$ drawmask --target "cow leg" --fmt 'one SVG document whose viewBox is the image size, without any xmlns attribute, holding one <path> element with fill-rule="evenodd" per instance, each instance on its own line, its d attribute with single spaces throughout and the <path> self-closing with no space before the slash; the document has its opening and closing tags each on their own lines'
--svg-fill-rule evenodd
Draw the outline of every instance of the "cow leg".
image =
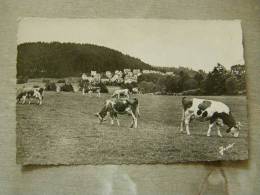
<svg viewBox="0 0 260 195">
<path fill-rule="evenodd" d="M 42 97 L 39 97 L 39 105 L 43 104 L 42 103 Z"/>
<path fill-rule="evenodd" d="M 113 125 L 114 124 L 113 115 L 111 112 L 107 112 L 107 116 L 108 114 L 110 118 L 110 124 Z"/>
<path fill-rule="evenodd" d="M 187 112 L 186 114 L 184 110 L 183 111 L 183 115 L 181 127 L 182 131 L 183 129 L 183 122 L 185 125 L 185 127 L 187 135 L 190 135 L 189 126 L 191 115 L 191 114 Z"/>
<path fill-rule="evenodd" d="M 117 117 L 116 118 L 116 119 L 118 127 L 120 126 L 120 123 Z"/>
<path fill-rule="evenodd" d="M 214 121 L 213 123 L 210 123 L 209 126 L 207 134 L 208 138 L 210 136 L 211 130 L 214 125 Z"/>
<path fill-rule="evenodd" d="M 217 125 L 217 133 L 219 137 L 222 137 L 222 135 L 220 131 L 220 127 L 221 126 Z"/>
<path fill-rule="evenodd" d="M 189 126 L 190 120 L 190 116 L 188 116 L 186 117 L 185 115 L 185 120 L 184 121 L 186 129 L 187 135 L 190 135 Z"/>
<path fill-rule="evenodd" d="M 110 117 L 111 119 L 111 125 L 114 125 L 114 121 L 112 117 Z"/>
<path fill-rule="evenodd" d="M 26 98 L 26 96 L 23 96 L 22 99 L 22 104 L 25 104 Z"/>
<path fill-rule="evenodd" d="M 180 132 L 183 132 L 183 125 L 185 118 L 185 112 L 183 108 L 182 115 L 182 116 L 180 128 Z"/>
<path fill-rule="evenodd" d="M 85 89 L 83 87 L 82 92 L 82 94 L 85 95 Z"/>
<path fill-rule="evenodd" d="M 137 128 L 137 119 L 134 113 L 132 111 L 132 115 L 134 124 L 134 128 Z"/>
<path fill-rule="evenodd" d="M 132 127 L 137 128 L 137 119 L 133 112 L 131 111 L 133 110 L 128 110 L 127 113 L 129 113 L 132 117 L 132 122 L 130 127 L 132 128 L 134 128 Z"/>
<path fill-rule="evenodd" d="M 120 126 L 120 122 L 119 122 L 116 112 L 114 115 L 115 120 L 116 119 L 118 127 Z"/>
</svg>

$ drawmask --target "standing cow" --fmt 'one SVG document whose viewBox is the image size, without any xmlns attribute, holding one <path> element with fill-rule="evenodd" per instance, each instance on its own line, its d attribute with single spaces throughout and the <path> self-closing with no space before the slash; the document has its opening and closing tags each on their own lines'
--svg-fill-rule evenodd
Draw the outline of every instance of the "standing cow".
<svg viewBox="0 0 260 195">
<path fill-rule="evenodd" d="M 115 90 L 113 93 L 112 97 L 120 98 L 122 96 L 128 98 L 130 97 L 130 93 L 129 89 L 117 89 L 119 90 Z"/>
<path fill-rule="evenodd" d="M 236 122 L 231 112 L 229 107 L 225 104 L 221 102 L 217 101 L 209 100 L 194 98 L 189 98 L 183 97 L 182 101 L 183 111 L 180 130 L 183 131 L 183 123 L 185 124 L 187 135 L 190 135 L 189 126 L 190 121 L 194 119 L 196 119 L 202 121 L 209 121 L 210 122 L 207 134 L 207 136 L 210 136 L 211 130 L 214 125 L 218 126 L 217 127 L 217 130 L 218 136 L 222 137 L 222 135 L 219 128 L 220 126 L 224 126 L 224 124 L 228 126 L 227 133 L 231 132 L 232 133 L 234 137 L 238 137 L 240 128 L 241 126 L 240 122 Z"/>
<path fill-rule="evenodd" d="M 115 124 L 114 123 L 114 120 L 115 118 L 119 127 L 120 125 L 117 115 L 120 114 L 127 114 L 132 116 L 132 122 L 131 127 L 137 128 L 137 116 L 140 116 L 139 111 L 139 106 L 138 99 L 136 98 L 131 98 L 129 99 L 123 98 L 119 99 L 112 99 L 106 100 L 105 104 L 101 111 L 100 112 L 95 114 L 99 119 L 100 123 L 104 121 L 106 116 L 109 115 L 111 119 L 111 125 Z"/>
<path fill-rule="evenodd" d="M 97 93 L 97 97 L 100 97 L 101 96 L 100 91 L 101 93 L 101 88 L 99 86 L 95 86 L 90 83 L 87 81 L 81 81 L 83 82 L 82 93 L 84 96 L 87 92 L 91 97 L 92 93 Z"/>
<path fill-rule="evenodd" d="M 39 101 L 38 104 L 40 105 L 42 104 L 43 96 L 44 89 L 42 88 L 31 88 L 33 89 L 28 89 L 24 90 L 17 95 L 16 100 L 17 98 L 17 103 L 20 103 L 21 100 L 23 105 L 24 104 L 25 104 L 27 98 L 29 100 L 29 104 L 30 104 L 32 99 L 34 98 Z"/>
</svg>

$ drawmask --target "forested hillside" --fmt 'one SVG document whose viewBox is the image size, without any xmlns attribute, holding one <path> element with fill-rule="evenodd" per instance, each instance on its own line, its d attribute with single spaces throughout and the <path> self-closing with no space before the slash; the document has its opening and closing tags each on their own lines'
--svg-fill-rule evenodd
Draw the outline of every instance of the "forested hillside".
<svg viewBox="0 0 260 195">
<path fill-rule="evenodd" d="M 139 59 L 135 58 L 112 49 L 106 47 L 88 44 L 64 43 L 55 42 L 49 43 L 38 42 L 36 43 L 23 43 L 18 46 L 17 65 L 17 76 L 27 76 L 31 78 L 38 77 L 55 77 L 78 76 L 83 72 L 90 72 L 91 70 L 95 70 L 99 72 L 119 70 L 126 68 L 135 69 L 133 68 L 144 69 L 155 69 L 155 68 L 144 62 Z"/>
</svg>

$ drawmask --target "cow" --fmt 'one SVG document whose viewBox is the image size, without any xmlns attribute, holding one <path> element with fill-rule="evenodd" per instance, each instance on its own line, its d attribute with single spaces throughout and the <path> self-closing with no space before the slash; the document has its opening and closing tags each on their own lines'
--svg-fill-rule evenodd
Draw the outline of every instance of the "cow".
<svg viewBox="0 0 260 195">
<path fill-rule="evenodd" d="M 181 122 L 180 131 L 183 132 L 183 124 L 185 124 L 187 135 L 190 135 L 189 127 L 189 123 L 194 119 L 196 119 L 202 121 L 209 121 L 209 127 L 207 132 L 207 136 L 210 136 L 211 130 L 214 125 L 218 126 L 217 127 L 217 132 L 219 137 L 222 137 L 222 135 L 219 128 L 225 126 L 223 125 L 228 125 L 227 133 L 231 132 L 231 133 L 234 137 L 238 137 L 241 124 L 240 122 L 236 122 L 233 116 L 229 107 L 225 104 L 221 102 L 217 101 L 203 99 L 183 97 L 182 102 L 183 109 Z"/>
<path fill-rule="evenodd" d="M 135 94 L 140 94 L 140 92 L 138 88 L 136 87 L 134 88 L 132 88 L 132 93 Z"/>
<path fill-rule="evenodd" d="M 88 91 L 88 93 L 91 97 L 92 93 L 96 92 L 94 93 L 97 93 L 97 97 L 98 97 L 102 96 L 100 94 L 101 88 L 97 86 L 89 86 Z"/>
<path fill-rule="evenodd" d="M 114 123 L 114 119 L 116 119 L 118 127 L 119 125 L 120 127 L 120 123 L 117 115 L 120 114 L 120 115 L 127 114 L 132 116 L 132 121 L 131 128 L 137 128 L 137 116 L 140 117 L 139 110 L 139 106 L 138 99 L 136 98 L 122 98 L 116 99 L 112 98 L 114 99 L 109 99 L 105 101 L 105 105 L 103 107 L 101 111 L 95 114 L 98 118 L 100 123 L 101 123 L 106 120 L 105 119 L 106 116 L 109 115 L 111 120 L 111 125 L 115 124 Z"/>
<path fill-rule="evenodd" d="M 86 82 L 83 84 L 83 87 L 82 92 L 84 96 L 86 93 L 86 92 L 91 96 L 93 92 L 97 93 L 97 97 L 100 97 L 101 95 L 100 96 L 101 88 L 97 86 L 93 86 L 90 84 Z"/>
<path fill-rule="evenodd" d="M 113 93 L 112 97 L 120 98 L 122 96 L 128 98 L 130 97 L 130 93 L 129 89 L 117 89 L 119 90 L 115 90 Z"/>
<path fill-rule="evenodd" d="M 42 104 L 44 88 L 33 88 L 31 89 L 27 89 L 23 91 L 18 94 L 16 100 L 17 98 L 17 103 L 21 103 L 20 102 L 22 99 L 22 104 L 25 104 L 27 98 L 29 100 L 29 104 L 31 103 L 31 99 L 33 98 L 38 99 L 39 103 L 37 104 L 41 105 Z"/>
</svg>

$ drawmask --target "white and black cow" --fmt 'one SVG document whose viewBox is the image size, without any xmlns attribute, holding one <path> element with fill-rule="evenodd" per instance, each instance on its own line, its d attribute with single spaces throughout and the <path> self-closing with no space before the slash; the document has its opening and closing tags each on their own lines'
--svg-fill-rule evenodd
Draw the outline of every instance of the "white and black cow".
<svg viewBox="0 0 260 195">
<path fill-rule="evenodd" d="M 238 137 L 240 128 L 241 126 L 240 122 L 236 122 L 233 116 L 229 107 L 225 104 L 221 102 L 217 101 L 209 100 L 194 98 L 189 98 L 183 97 L 182 101 L 183 109 L 181 124 L 180 130 L 183 131 L 183 124 L 185 124 L 187 134 L 190 135 L 189 127 L 189 123 L 194 119 L 197 119 L 201 121 L 209 121 L 209 126 L 207 134 L 207 136 L 210 136 L 211 130 L 214 125 L 216 125 L 217 126 L 218 136 L 222 137 L 222 135 L 219 128 L 220 126 L 224 126 L 224 124 L 228 126 L 227 133 L 231 132 L 232 133 L 234 137 Z"/>
<path fill-rule="evenodd" d="M 131 127 L 137 128 L 137 115 L 138 117 L 140 116 L 139 111 L 139 106 L 138 99 L 136 98 L 121 98 L 119 99 L 110 99 L 106 100 L 105 104 L 101 111 L 100 112 L 95 114 L 99 119 L 100 123 L 101 123 L 106 120 L 105 119 L 106 116 L 109 115 L 111 119 L 111 125 L 115 124 L 114 123 L 114 120 L 115 118 L 119 127 L 120 125 L 117 114 L 123 115 L 121 114 L 127 114 L 132 116 L 132 122 Z"/>
<path fill-rule="evenodd" d="M 85 84 L 83 87 L 82 92 L 84 96 L 87 92 L 91 97 L 92 93 L 97 93 L 97 97 L 100 97 L 101 96 L 100 91 L 101 93 L 101 88 L 98 86 L 94 86 L 89 84 Z"/>
<path fill-rule="evenodd" d="M 40 102 L 37 104 L 41 105 L 42 104 L 44 88 L 31 88 L 33 89 L 28 89 L 24 90 L 18 94 L 16 100 L 17 98 L 17 103 L 20 103 L 21 100 L 23 105 L 24 104 L 25 104 L 27 98 L 29 100 L 29 104 L 30 104 L 32 99 L 34 98 L 38 100 Z"/>
<path fill-rule="evenodd" d="M 129 89 L 117 89 L 119 90 L 115 90 L 113 93 L 112 97 L 120 98 L 122 96 L 128 98 L 130 97 L 130 93 Z"/>
<path fill-rule="evenodd" d="M 140 94 L 140 92 L 138 88 L 136 87 L 134 88 L 132 88 L 132 93 L 135 94 Z"/>
<path fill-rule="evenodd" d="M 96 86 L 90 86 L 86 89 L 87 88 L 83 88 L 83 95 L 85 95 L 86 91 L 91 97 L 92 95 L 92 93 L 97 93 L 97 97 L 100 97 L 101 96 L 100 91 L 101 93 L 101 88 Z"/>
</svg>

